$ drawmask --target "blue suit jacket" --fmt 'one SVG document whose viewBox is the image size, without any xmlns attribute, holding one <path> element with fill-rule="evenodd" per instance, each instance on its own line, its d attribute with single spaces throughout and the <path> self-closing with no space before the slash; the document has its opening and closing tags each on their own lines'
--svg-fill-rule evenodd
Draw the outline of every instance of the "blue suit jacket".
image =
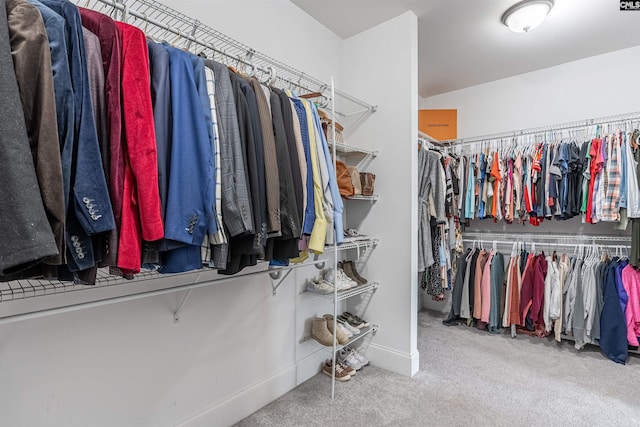
<svg viewBox="0 0 640 427">
<path fill-rule="evenodd" d="M 69 67 L 74 98 L 73 110 L 74 124 L 74 133 L 73 146 L 63 147 L 62 156 L 63 170 L 67 168 L 71 171 L 69 202 L 67 214 L 67 260 L 70 271 L 84 270 L 95 265 L 93 246 L 90 236 L 114 229 L 115 223 L 104 174 L 91 102 L 85 51 L 81 20 L 77 7 L 67 0 L 40 0 L 43 4 L 59 14 L 65 21 L 65 41 L 68 51 Z"/>
</svg>

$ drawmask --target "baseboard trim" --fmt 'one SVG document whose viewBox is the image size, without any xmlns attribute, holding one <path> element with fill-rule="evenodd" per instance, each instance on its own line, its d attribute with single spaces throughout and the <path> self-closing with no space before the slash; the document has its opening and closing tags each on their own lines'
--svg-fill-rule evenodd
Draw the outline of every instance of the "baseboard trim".
<svg viewBox="0 0 640 427">
<path fill-rule="evenodd" d="M 296 366 L 292 366 L 277 374 L 258 383 L 247 389 L 241 391 L 206 409 L 177 425 L 179 427 L 224 427 L 233 425 L 281 396 L 296 387 Z"/>
<path fill-rule="evenodd" d="M 367 350 L 367 356 L 373 365 L 391 371 L 410 377 L 414 376 L 419 371 L 419 353 L 417 349 L 411 353 L 404 353 L 391 348 L 379 345 L 380 344 L 371 343 Z"/>
</svg>

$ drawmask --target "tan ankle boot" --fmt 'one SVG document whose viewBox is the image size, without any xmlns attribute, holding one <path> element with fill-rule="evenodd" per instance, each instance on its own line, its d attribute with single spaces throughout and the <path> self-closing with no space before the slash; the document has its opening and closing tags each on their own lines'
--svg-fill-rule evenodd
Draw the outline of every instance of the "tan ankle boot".
<svg viewBox="0 0 640 427">
<path fill-rule="evenodd" d="M 349 338 L 340 328 L 336 328 L 336 338 L 339 344 L 343 345 L 349 343 Z M 328 330 L 332 335 L 334 333 L 333 329 L 334 323 L 333 315 L 327 314 L 322 317 L 325 319 Z"/>
<path fill-rule="evenodd" d="M 311 337 L 323 345 L 328 346 L 333 346 L 333 337 L 332 333 L 328 330 L 327 322 L 325 318 L 314 318 L 313 320 L 311 332 Z"/>
</svg>

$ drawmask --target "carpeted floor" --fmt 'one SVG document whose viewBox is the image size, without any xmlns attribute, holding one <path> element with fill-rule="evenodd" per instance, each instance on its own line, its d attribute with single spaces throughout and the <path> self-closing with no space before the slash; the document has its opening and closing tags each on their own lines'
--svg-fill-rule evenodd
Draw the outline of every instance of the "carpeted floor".
<svg viewBox="0 0 640 427">
<path fill-rule="evenodd" d="M 435 314 L 423 311 L 419 315 L 418 347 L 420 352 L 420 371 L 413 379 L 370 366 L 364 368 L 351 381 L 336 384 L 336 400 L 329 399 L 330 378 L 320 374 L 238 423 L 238 427 L 269 426 L 364 426 L 570 426 L 640 426 L 640 356 L 632 356 L 626 366 L 617 364 L 607 359 L 594 346 L 577 352 L 570 343 L 557 344 L 551 340 L 520 336 L 513 340 L 506 335 L 493 335 L 462 326 L 446 327 Z"/>
</svg>

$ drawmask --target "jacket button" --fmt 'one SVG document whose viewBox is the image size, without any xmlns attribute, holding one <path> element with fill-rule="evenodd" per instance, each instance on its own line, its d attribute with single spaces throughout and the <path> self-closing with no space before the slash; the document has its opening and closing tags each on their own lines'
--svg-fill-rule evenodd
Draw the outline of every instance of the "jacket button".
<svg viewBox="0 0 640 427">
<path fill-rule="evenodd" d="M 76 247 L 75 250 L 77 254 L 82 254 L 83 252 L 82 248 L 80 247 Z"/>
<path fill-rule="evenodd" d="M 89 198 L 85 197 L 82 198 L 84 199 L 82 199 L 85 204 L 91 203 L 90 202 L 91 200 Z"/>
<path fill-rule="evenodd" d="M 84 259 L 85 257 L 86 256 L 82 253 L 79 253 L 77 256 L 78 259 Z"/>
<path fill-rule="evenodd" d="M 72 243 L 73 242 L 77 242 L 79 241 L 79 237 L 76 235 L 75 235 L 71 236 Z"/>
</svg>

